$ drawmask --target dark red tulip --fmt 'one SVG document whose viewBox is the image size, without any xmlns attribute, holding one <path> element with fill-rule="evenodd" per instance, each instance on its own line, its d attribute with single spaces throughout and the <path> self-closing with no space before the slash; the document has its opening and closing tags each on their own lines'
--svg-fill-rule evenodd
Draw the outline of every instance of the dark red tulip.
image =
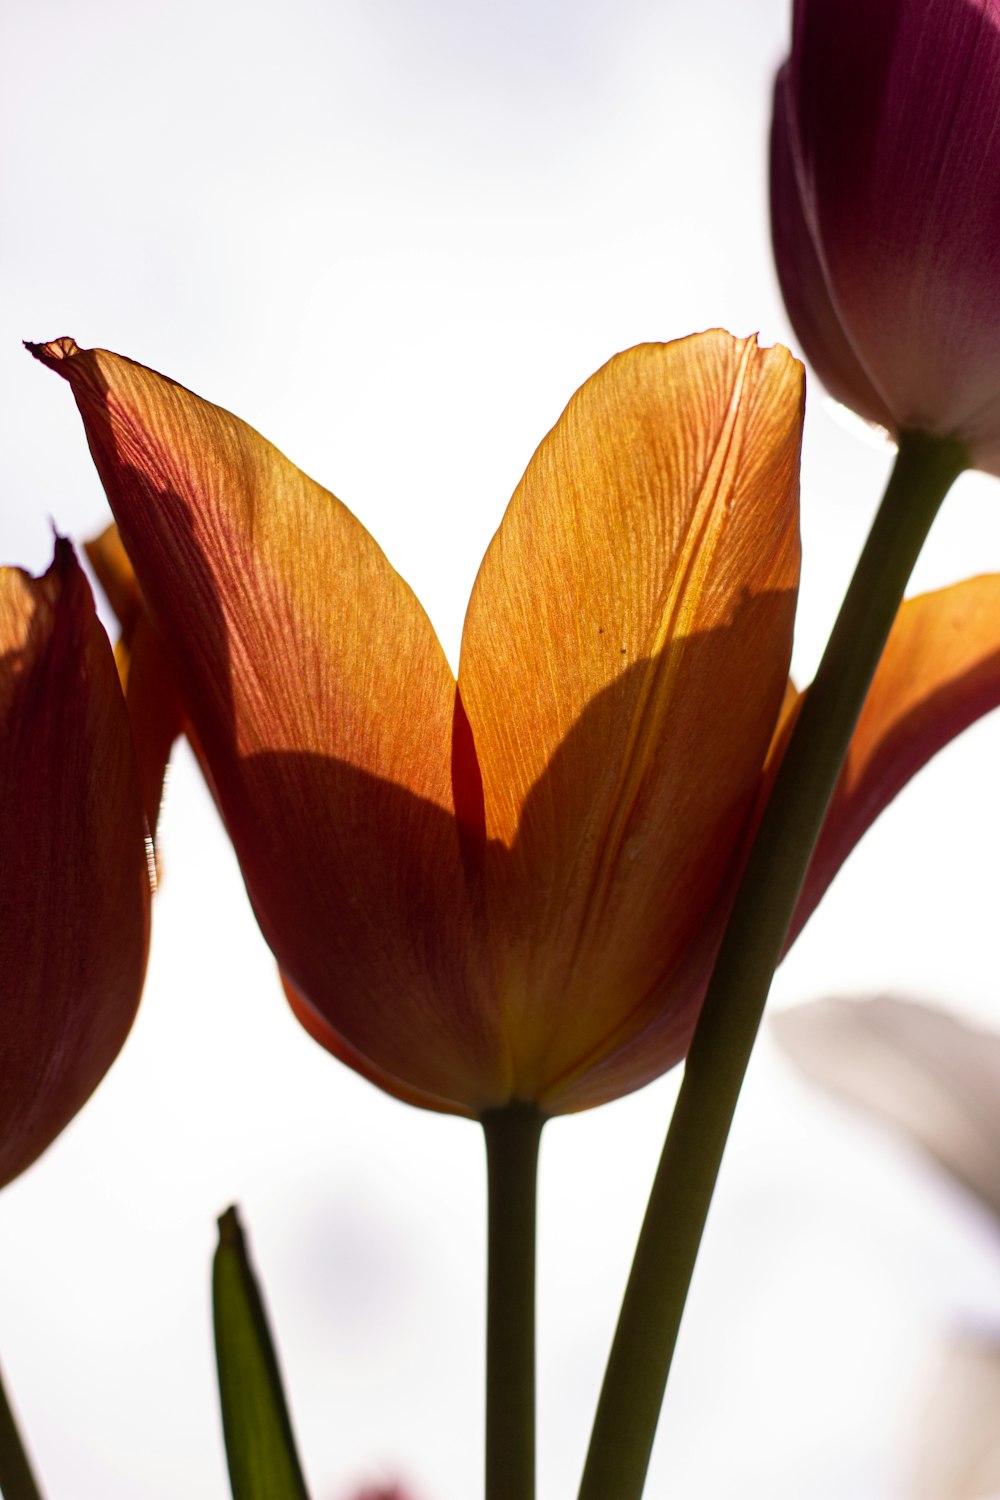
<svg viewBox="0 0 1000 1500">
<path fill-rule="evenodd" d="M 91 591 L 68 542 L 59 540 L 51 568 L 38 579 L 12 567 L 0 570 L 0 1001 L 0 1185 L 9 1181 L 38 1157 L 92 1093 L 121 1048 L 135 1015 L 144 976 L 149 935 L 150 889 L 148 843 L 129 722 L 110 643 L 95 614 Z"/>
<path fill-rule="evenodd" d="M 795 0 L 791 55 L 779 75 L 775 89 L 771 165 L 773 241 L 778 272 L 788 311 L 807 358 L 834 397 L 893 432 L 916 428 L 964 441 L 974 466 L 1000 474 L 1000 0 Z"/>
</svg>

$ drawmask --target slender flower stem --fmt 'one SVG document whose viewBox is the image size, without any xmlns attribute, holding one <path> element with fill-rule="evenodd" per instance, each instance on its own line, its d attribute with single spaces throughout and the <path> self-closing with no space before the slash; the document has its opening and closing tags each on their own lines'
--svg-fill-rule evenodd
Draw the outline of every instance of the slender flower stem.
<svg viewBox="0 0 1000 1500">
<path fill-rule="evenodd" d="M 579 1500 L 637 1500 L 641 1496 L 666 1383 L 692 1272 L 736 1103 L 774 971 L 777 966 L 802 882 L 855 724 L 913 566 L 946 492 L 968 462 L 962 444 L 916 432 L 902 434 L 893 472 L 816 677 L 806 696 L 747 864 L 685 1066 L 684 1078 L 652 1191 L 605 1376 Z"/>
<path fill-rule="evenodd" d="M 488 1190 L 488 1261 L 485 1500 L 535 1500 L 535 1278 L 536 1192 L 538 1149 L 544 1117 L 534 1105 L 515 1103 L 482 1116 L 487 1152 Z"/>
<path fill-rule="evenodd" d="M 38 1487 L 14 1417 L 2 1379 L 0 1379 L 0 1494 L 7 1500 L 41 1500 L 41 1492 Z"/>
</svg>

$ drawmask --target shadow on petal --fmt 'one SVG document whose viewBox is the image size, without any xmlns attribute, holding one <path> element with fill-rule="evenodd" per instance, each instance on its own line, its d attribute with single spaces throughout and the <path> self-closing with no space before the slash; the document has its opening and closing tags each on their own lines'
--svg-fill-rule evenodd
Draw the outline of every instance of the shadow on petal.
<svg viewBox="0 0 1000 1500">
<path fill-rule="evenodd" d="M 552 1110 L 582 1107 L 569 1081 L 628 1044 L 629 1063 L 614 1070 L 614 1094 L 639 1085 L 681 1058 L 716 927 L 752 806 L 785 672 L 771 647 L 790 633 L 791 588 L 740 598 L 727 588 L 715 627 L 671 637 L 656 655 L 628 661 L 578 715 L 526 795 L 512 847 L 484 842 L 481 786 L 472 733 L 427 617 L 353 516 L 243 423 L 127 360 L 79 351 L 67 341 L 39 353 L 72 381 L 94 456 L 154 616 L 176 649 L 182 696 L 262 930 L 290 983 L 316 1016 L 370 1067 L 463 1112 L 478 1112 L 514 1097 L 535 1097 Z M 634 705 L 659 700 L 663 680 L 671 684 L 671 709 L 651 739 Z M 669 1041 L 650 1054 L 632 1043 L 652 1026 Z M 571 811 L 580 785 L 594 817 Z M 624 738 L 639 752 L 623 773 Z"/>
</svg>

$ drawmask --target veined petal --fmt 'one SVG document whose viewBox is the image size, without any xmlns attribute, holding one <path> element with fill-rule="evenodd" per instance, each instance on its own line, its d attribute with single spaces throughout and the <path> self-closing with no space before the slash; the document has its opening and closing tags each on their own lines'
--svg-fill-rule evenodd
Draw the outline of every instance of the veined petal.
<svg viewBox="0 0 1000 1500">
<path fill-rule="evenodd" d="M 986 575 L 904 602 L 892 630 L 854 734 L 800 897 L 786 947 L 796 938 L 844 860 L 874 820 L 912 776 L 948 742 L 986 712 L 1000 704 L 1000 575 Z"/>
<path fill-rule="evenodd" d="M 1000 576 L 984 576 L 903 603 L 858 723 L 810 866 L 785 947 L 790 947 L 853 847 L 899 790 L 937 751 L 978 718 L 1000 704 Z M 646 1083 L 679 1062 L 686 1052 L 743 862 L 734 862 L 732 883 L 724 890 L 672 982 L 670 1004 L 651 1016 L 643 1030 L 624 1034 L 606 1056 L 563 1082 L 558 1093 L 559 1110 L 589 1108 Z M 805 695 L 788 684 L 769 750 L 753 815 L 745 830 L 743 856 L 747 853 Z"/>
<path fill-rule="evenodd" d="M 146 601 L 177 660 L 180 689 L 265 937 L 291 981 L 318 1014 L 372 1064 L 465 1108 L 497 1103 L 495 1023 L 476 969 L 452 789 L 451 757 L 455 682 L 424 611 L 362 526 L 336 498 L 311 481 L 246 424 L 154 372 L 114 355 L 60 341 L 33 351 L 70 381 L 87 429 L 90 445 Z"/>
<path fill-rule="evenodd" d="M 127 716 L 110 645 L 96 617 L 90 589 L 68 542 L 59 540 L 51 568 L 39 580 L 13 568 L 0 569 L 0 933 L 0 989 L 4 1014 L 0 1038 L 0 1185 L 34 1162 L 92 1093 L 122 1046 L 136 1011 L 144 975 L 149 933 L 150 886 L 143 815 Z"/>
<path fill-rule="evenodd" d="M 118 619 L 122 633 L 114 652 L 131 722 L 141 790 L 151 837 L 155 840 L 167 764 L 175 741 L 184 731 L 184 716 L 174 668 L 168 646 L 144 605 L 133 570 L 114 523 L 85 546 L 86 555 Z"/>
<path fill-rule="evenodd" d="M 670 975 L 664 1003 L 652 1008 L 639 1029 L 630 1021 L 613 1040 L 614 1046 L 603 1045 L 601 1056 L 560 1081 L 557 1098 L 560 1113 L 593 1107 L 640 1087 L 677 1065 L 686 1056 L 742 870 L 803 696 L 788 679 L 752 810 L 744 826 L 740 850 L 700 929 L 687 946 L 680 964 Z"/>
<path fill-rule="evenodd" d="M 465 627 L 459 681 L 482 773 L 486 834 L 486 896 L 496 982 L 511 1048 L 514 1093 L 558 1107 L 556 1083 L 626 1028 L 640 1030 L 651 1009 L 670 1005 L 670 981 L 715 903 L 756 788 L 786 681 L 798 576 L 797 478 L 802 409 L 802 369 L 784 349 L 766 350 L 717 331 L 665 345 L 644 345 L 615 358 L 580 389 L 528 467 L 476 579 Z"/>
</svg>

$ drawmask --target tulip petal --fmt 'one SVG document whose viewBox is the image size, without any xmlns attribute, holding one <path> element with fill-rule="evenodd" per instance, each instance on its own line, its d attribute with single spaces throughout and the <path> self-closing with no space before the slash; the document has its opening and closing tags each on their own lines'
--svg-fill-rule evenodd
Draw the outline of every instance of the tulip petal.
<svg viewBox="0 0 1000 1500">
<path fill-rule="evenodd" d="M 116 525 L 111 523 L 93 539 L 84 543 L 84 552 L 117 619 L 124 639 L 130 640 L 144 611 L 143 601 L 136 578 Z"/>
<path fill-rule="evenodd" d="M 927 1395 L 910 1442 L 909 1482 L 905 1492 L 915 1500 L 986 1500 L 1000 1493 L 1000 1426 L 996 1420 L 1000 1404 L 1000 1340 L 993 1329 L 965 1327 L 949 1335 L 940 1352 Z"/>
<path fill-rule="evenodd" d="M 353 1048 L 301 995 L 286 975 L 282 974 L 280 978 L 292 1011 L 306 1032 L 328 1052 L 383 1091 L 409 1104 L 436 1112 L 472 1115 L 473 1109 L 464 1108 L 452 1100 L 440 1098 L 412 1087 L 405 1079 L 395 1077 Z"/>
<path fill-rule="evenodd" d="M 184 732 L 183 710 L 168 646 L 143 604 L 135 575 L 114 524 L 85 546 L 87 556 L 123 630 L 115 652 L 130 718 L 144 806 L 151 837 L 155 840 L 161 806 L 166 769 L 175 740 Z"/>
<path fill-rule="evenodd" d="M 1000 1035 L 973 1028 L 943 1010 L 890 994 L 857 1000 L 829 997 L 777 1013 L 771 1020 L 772 1030 L 784 1050 L 810 1080 L 892 1127 L 919 1146 L 951 1176 L 976 1195 L 983 1207 L 1000 1221 Z"/>
<path fill-rule="evenodd" d="M 717 331 L 665 345 L 644 345 L 615 358 L 581 388 L 533 458 L 480 569 L 465 622 L 459 683 L 482 773 L 486 834 L 486 897 L 496 984 L 512 1052 L 514 1094 L 566 1108 L 571 1074 L 656 1013 L 681 1002 L 689 987 L 680 972 L 716 902 L 752 801 L 786 681 L 798 575 L 797 472 L 802 410 L 802 368 L 781 348 L 766 351 Z"/>
<path fill-rule="evenodd" d="M 914 774 L 963 729 L 1000 704 L 1000 575 L 986 575 L 904 602 L 892 630 L 848 750 L 798 904 L 786 947 L 795 939 L 849 853 L 875 819 Z"/>
<path fill-rule="evenodd" d="M 831 997 L 775 1014 L 770 1025 L 780 1045 L 809 1079 L 889 1125 L 920 1146 L 947 1172 L 972 1192 L 995 1218 L 1000 1216 L 1000 1036 L 969 1026 L 942 1010 L 889 994 L 858 1001 Z M 1000 1446 L 996 1417 L 1000 1404 L 1000 1345 L 994 1335 L 965 1330 L 946 1341 L 913 1445 L 916 1452 L 909 1492 L 923 1500 L 967 1500 L 993 1493 L 1000 1484 Z"/>
<path fill-rule="evenodd" d="M 976 466 L 996 468 L 1000 410 L 1000 177 L 997 172 L 996 101 L 1000 87 L 1000 6 L 993 0 L 796 0 L 789 89 L 805 210 L 849 341 L 863 352 L 871 383 L 891 401 L 895 425 L 955 434 L 968 443 Z"/>
<path fill-rule="evenodd" d="M 121 1048 L 136 1012 L 144 974 L 149 934 L 150 885 L 143 814 L 126 711 L 109 642 L 96 617 L 90 589 L 67 541 L 59 540 L 51 568 L 38 580 L 16 569 L 0 569 L 0 935 L 0 970 L 4 1015 L 0 1046 L 0 1184 L 6 1183 L 36 1159 L 92 1093 Z"/>
<path fill-rule="evenodd" d="M 771 225 L 776 267 L 787 311 L 806 356 L 825 388 L 835 399 L 872 422 L 892 430 L 894 421 L 882 397 L 876 392 L 856 352 L 845 335 L 804 212 L 793 152 L 793 137 L 789 128 L 788 65 L 779 72 L 775 87 L 771 137 L 770 170 Z"/>
<path fill-rule="evenodd" d="M 419 604 L 356 518 L 248 426 L 163 377 L 120 357 L 62 340 L 32 351 L 70 381 L 85 423 L 90 445 L 145 599 L 177 662 L 180 690 L 265 938 L 297 990 L 346 1042 L 374 1065 L 462 1108 L 486 1108 L 504 1095 L 494 1017 L 472 955 L 472 928 L 454 809 L 451 762 L 456 687 L 442 650 Z"/>
<path fill-rule="evenodd" d="M 857 841 L 906 782 L 953 737 L 1000 702 L 1000 577 L 986 576 L 905 602 L 895 623 L 850 745 L 785 944 L 786 953 Z M 665 1071 L 685 1054 L 728 914 L 742 860 L 734 861 L 733 880 L 721 894 L 675 977 L 676 1001 L 570 1082 L 561 1107 L 588 1108 L 614 1098 Z M 756 806 L 744 832 L 744 859 L 804 698 L 789 682 L 766 761 Z"/>
</svg>

